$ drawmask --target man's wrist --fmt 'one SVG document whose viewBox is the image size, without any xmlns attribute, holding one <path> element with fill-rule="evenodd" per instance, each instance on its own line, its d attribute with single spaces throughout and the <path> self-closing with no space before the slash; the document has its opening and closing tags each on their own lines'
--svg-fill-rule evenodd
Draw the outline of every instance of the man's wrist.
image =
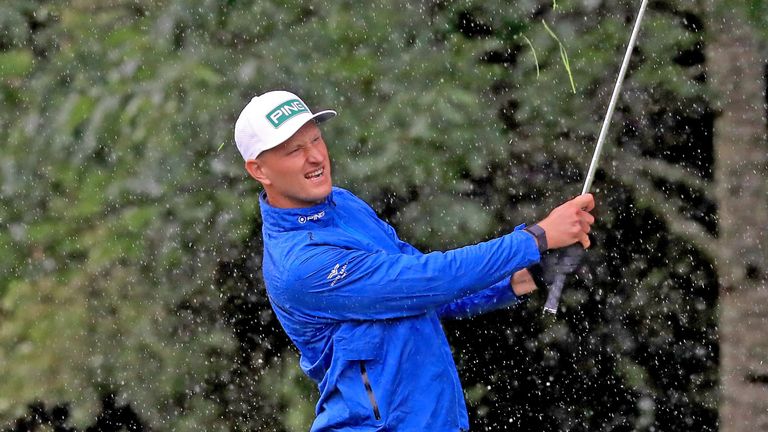
<svg viewBox="0 0 768 432">
<path fill-rule="evenodd" d="M 530 269 L 523 269 L 514 273 L 510 278 L 510 288 L 516 297 L 524 296 L 529 294 L 539 287 L 536 283 L 531 274 Z"/>
<path fill-rule="evenodd" d="M 548 246 L 547 241 L 546 234 L 543 228 L 539 224 L 535 224 L 522 229 L 532 235 L 536 241 L 538 246 L 539 252 L 542 253 L 548 250 Z"/>
</svg>

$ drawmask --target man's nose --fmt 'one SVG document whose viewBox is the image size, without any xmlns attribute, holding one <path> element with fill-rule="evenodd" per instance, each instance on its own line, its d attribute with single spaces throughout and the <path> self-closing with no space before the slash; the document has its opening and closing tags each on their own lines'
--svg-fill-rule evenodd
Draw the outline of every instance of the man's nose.
<svg viewBox="0 0 768 432">
<path fill-rule="evenodd" d="M 319 146 L 313 146 L 315 145 L 306 147 L 306 157 L 309 162 L 323 162 L 323 154 Z"/>
</svg>

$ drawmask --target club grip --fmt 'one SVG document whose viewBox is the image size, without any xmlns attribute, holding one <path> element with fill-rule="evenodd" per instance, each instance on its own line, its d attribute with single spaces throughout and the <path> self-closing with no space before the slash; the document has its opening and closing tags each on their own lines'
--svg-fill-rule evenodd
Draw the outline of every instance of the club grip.
<svg viewBox="0 0 768 432">
<path fill-rule="evenodd" d="M 544 311 L 552 314 L 556 314 L 558 308 L 561 295 L 565 280 L 565 275 L 561 274 L 556 275 L 554 280 L 550 287 L 547 299 L 544 307 Z"/>
<path fill-rule="evenodd" d="M 556 263 L 554 269 L 555 273 L 552 282 L 549 286 L 549 290 L 546 302 L 544 307 L 544 311 L 552 314 L 556 314 L 558 309 L 560 299 L 567 275 L 576 270 L 585 252 L 581 244 L 577 243 L 567 247 L 560 258 L 560 262 Z"/>
</svg>

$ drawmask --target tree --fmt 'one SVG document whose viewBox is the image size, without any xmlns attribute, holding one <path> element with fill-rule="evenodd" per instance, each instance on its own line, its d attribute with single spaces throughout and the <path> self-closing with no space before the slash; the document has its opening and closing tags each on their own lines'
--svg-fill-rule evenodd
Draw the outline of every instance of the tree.
<svg viewBox="0 0 768 432">
<path fill-rule="evenodd" d="M 758 30 L 749 23 L 744 9 L 708 1 L 709 43 L 707 50 L 710 84 L 716 92 L 715 99 L 719 112 L 714 131 L 715 155 L 715 183 L 718 207 L 717 265 L 720 284 L 720 381 L 721 389 L 720 422 L 722 431 L 755 431 L 768 425 L 768 331 L 765 318 L 768 314 L 768 274 L 764 266 L 768 259 L 768 236 L 764 227 L 768 217 L 768 186 L 765 175 L 768 165 L 768 149 L 766 109 L 766 77 L 768 62 L 765 40 L 760 37 Z"/>
</svg>

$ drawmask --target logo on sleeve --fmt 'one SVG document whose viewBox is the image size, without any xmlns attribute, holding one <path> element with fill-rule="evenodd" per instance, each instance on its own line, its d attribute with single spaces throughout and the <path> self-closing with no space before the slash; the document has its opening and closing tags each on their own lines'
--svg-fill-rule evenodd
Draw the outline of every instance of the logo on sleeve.
<svg viewBox="0 0 768 432">
<path fill-rule="evenodd" d="M 344 278 L 347 274 L 346 271 L 347 265 L 346 262 L 343 266 L 336 264 L 327 277 L 328 281 L 332 279 L 331 286 L 333 286 L 340 280 Z"/>
</svg>

